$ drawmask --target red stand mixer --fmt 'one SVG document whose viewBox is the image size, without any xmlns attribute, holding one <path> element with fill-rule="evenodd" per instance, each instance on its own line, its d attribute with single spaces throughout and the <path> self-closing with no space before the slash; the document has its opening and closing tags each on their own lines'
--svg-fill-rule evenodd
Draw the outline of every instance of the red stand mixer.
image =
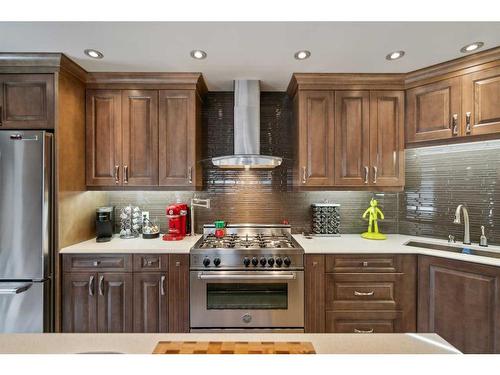
<svg viewBox="0 0 500 375">
<path fill-rule="evenodd" d="M 188 205 L 183 203 L 178 203 L 170 205 L 166 209 L 166 214 L 168 221 L 168 233 L 163 235 L 162 239 L 166 241 L 175 241 L 184 239 L 188 232 L 188 227 L 189 219 L 188 221 L 189 210 Z"/>
</svg>

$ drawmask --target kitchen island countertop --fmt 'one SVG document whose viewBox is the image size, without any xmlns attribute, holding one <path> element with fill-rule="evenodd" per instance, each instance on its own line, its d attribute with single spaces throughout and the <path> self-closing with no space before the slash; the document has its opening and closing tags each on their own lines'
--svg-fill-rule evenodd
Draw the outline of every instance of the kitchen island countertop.
<svg viewBox="0 0 500 375">
<path fill-rule="evenodd" d="M 152 334 L 70 334 L 52 333 L 50 334 L 0 334 L 0 354 L 68 354 L 105 352 L 135 354 L 151 354 L 159 341 L 311 341 L 317 354 L 456 354 L 460 352 L 436 334 L 293 334 L 255 333 L 251 334 L 227 333 Z"/>
</svg>

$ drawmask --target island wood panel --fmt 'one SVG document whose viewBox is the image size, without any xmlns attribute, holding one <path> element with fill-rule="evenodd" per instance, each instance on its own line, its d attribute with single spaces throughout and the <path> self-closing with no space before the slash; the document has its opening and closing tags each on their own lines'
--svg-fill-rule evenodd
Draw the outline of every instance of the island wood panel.
<svg viewBox="0 0 500 375">
<path fill-rule="evenodd" d="M 335 185 L 342 186 L 364 186 L 369 184 L 370 152 L 370 119 L 369 115 L 370 105 L 370 95 L 369 91 L 335 91 Z"/>
<path fill-rule="evenodd" d="M 189 254 L 170 254 L 168 264 L 169 269 L 168 274 L 168 307 L 168 320 L 169 332 L 176 333 L 187 333 L 190 329 L 189 300 L 189 294 L 190 290 L 189 285 Z"/>
<path fill-rule="evenodd" d="M 124 90 L 122 93 L 122 122 L 123 176 L 122 180 L 124 186 L 153 186 L 158 185 L 158 91 L 154 90 Z"/>
<path fill-rule="evenodd" d="M 325 256 L 321 255 L 305 254 L 305 283 L 304 287 L 305 293 L 305 333 L 325 333 Z"/>
<path fill-rule="evenodd" d="M 134 274 L 134 332 L 139 333 L 155 333 L 168 332 L 168 289 L 166 273 L 138 273 Z"/>
<path fill-rule="evenodd" d="M 54 74 L 0 74 L 0 128 L 5 129 L 54 129 L 55 125 L 55 101 Z"/>
<path fill-rule="evenodd" d="M 87 90 L 86 101 L 86 164 L 87 186 L 118 186 L 122 185 L 123 178 L 122 163 L 122 116 L 121 90 Z"/>
<path fill-rule="evenodd" d="M 426 256 L 419 256 L 418 301 L 418 332 L 435 332 L 461 351 L 465 353 L 500 353 L 500 268 L 492 267 L 460 261 Z"/>
<path fill-rule="evenodd" d="M 99 273 L 97 283 L 98 301 L 97 305 L 98 309 L 98 333 L 124 333 L 133 332 L 133 283 L 132 274 L 128 273 Z"/>
</svg>

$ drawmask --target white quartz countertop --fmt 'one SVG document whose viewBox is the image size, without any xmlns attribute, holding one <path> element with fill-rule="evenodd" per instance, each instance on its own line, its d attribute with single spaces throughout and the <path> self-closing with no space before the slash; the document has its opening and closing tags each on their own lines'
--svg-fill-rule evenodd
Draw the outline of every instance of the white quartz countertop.
<svg viewBox="0 0 500 375">
<path fill-rule="evenodd" d="M 386 240 L 369 240 L 361 238 L 359 234 L 345 234 L 338 237 L 315 237 L 309 238 L 303 235 L 292 235 L 303 248 L 306 254 L 357 254 L 384 253 L 391 254 L 419 254 L 459 260 L 495 266 L 500 266 L 500 258 L 493 258 L 410 246 L 404 246 L 408 241 L 417 241 L 445 245 L 449 245 L 446 240 L 394 234 L 388 234 Z M 104 253 L 189 253 L 190 249 L 200 237 L 201 235 L 189 236 L 179 241 L 164 241 L 160 238 L 156 239 L 121 239 L 116 234 L 110 242 L 98 243 L 93 239 L 69 246 L 60 251 L 64 254 Z M 465 247 L 473 249 L 500 253 L 500 246 L 479 247 L 476 243 Z M 465 246 L 459 242 L 450 245 L 459 247 Z"/>
<path fill-rule="evenodd" d="M 146 334 L 74 334 L 49 333 L 45 334 L 0 334 L 0 354 L 66 354 L 108 352 L 135 354 L 151 354 L 159 341 L 310 341 L 318 354 L 459 354 L 460 352 L 436 334 L 290 334 L 263 333 L 259 334 L 235 333 Z"/>
</svg>

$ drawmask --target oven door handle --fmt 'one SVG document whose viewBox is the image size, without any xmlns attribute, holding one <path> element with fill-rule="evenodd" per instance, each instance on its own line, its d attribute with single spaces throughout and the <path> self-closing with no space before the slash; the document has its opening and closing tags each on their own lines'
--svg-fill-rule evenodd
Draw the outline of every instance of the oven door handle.
<svg viewBox="0 0 500 375">
<path fill-rule="evenodd" d="M 198 279 L 203 280 L 293 280 L 297 278 L 296 273 L 274 274 L 250 274 L 252 275 L 246 274 L 208 274 L 200 272 L 198 275 Z"/>
</svg>

